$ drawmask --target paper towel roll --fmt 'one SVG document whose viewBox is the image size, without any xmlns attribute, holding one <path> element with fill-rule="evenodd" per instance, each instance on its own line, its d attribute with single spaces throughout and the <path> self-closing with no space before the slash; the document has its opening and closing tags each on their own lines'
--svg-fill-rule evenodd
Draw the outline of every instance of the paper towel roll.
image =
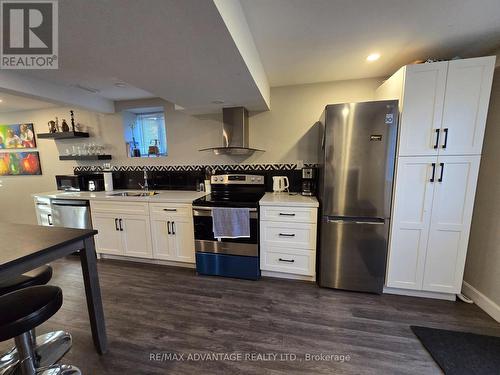
<svg viewBox="0 0 500 375">
<path fill-rule="evenodd" d="M 113 191 L 113 183 L 112 172 L 104 172 L 104 179 L 105 191 Z"/>
</svg>

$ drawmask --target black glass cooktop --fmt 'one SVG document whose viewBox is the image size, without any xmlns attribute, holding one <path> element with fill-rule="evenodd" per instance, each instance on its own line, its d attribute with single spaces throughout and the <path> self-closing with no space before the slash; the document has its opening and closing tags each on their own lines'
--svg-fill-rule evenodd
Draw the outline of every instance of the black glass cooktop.
<svg viewBox="0 0 500 375">
<path fill-rule="evenodd" d="M 264 193 L 258 192 L 260 193 L 212 193 L 197 199 L 193 203 L 194 206 L 222 207 L 247 207 L 251 208 L 258 207 L 259 200 L 263 197 Z"/>
</svg>

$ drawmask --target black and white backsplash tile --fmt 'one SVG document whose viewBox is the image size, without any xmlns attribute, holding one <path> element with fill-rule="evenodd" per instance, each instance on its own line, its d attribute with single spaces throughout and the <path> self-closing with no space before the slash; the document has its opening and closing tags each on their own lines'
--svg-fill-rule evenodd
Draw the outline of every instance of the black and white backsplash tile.
<svg viewBox="0 0 500 375">
<path fill-rule="evenodd" d="M 279 164 L 231 164 L 209 165 L 177 165 L 155 166 L 112 166 L 113 180 L 115 189 L 137 189 L 143 181 L 143 170 L 149 171 L 148 180 L 153 189 L 164 190 L 196 190 L 196 187 L 204 180 L 206 171 L 209 170 L 213 173 L 217 174 L 236 173 L 261 174 L 265 176 L 266 186 L 266 191 L 272 191 L 272 177 L 280 175 L 289 177 L 290 183 L 290 191 L 297 192 L 301 189 L 301 171 L 295 163 L 281 163 Z M 78 166 L 74 168 L 74 174 L 80 174 L 92 172 L 99 172 L 103 170 L 103 166 Z M 304 164 L 305 167 L 317 167 L 317 164 Z"/>
<path fill-rule="evenodd" d="M 206 169 L 215 170 L 216 173 L 223 172 L 233 172 L 256 171 L 270 171 L 281 170 L 286 171 L 298 169 L 298 165 L 291 163 L 281 163 L 277 164 L 231 164 L 209 165 L 173 165 L 157 166 L 153 165 L 147 166 L 112 166 L 113 171 L 129 172 L 138 171 L 163 171 L 168 172 L 177 171 L 205 171 Z M 101 165 L 97 166 L 78 166 L 74 168 L 74 173 L 103 171 L 103 167 Z M 305 167 L 316 167 L 316 164 L 304 164 Z"/>
</svg>

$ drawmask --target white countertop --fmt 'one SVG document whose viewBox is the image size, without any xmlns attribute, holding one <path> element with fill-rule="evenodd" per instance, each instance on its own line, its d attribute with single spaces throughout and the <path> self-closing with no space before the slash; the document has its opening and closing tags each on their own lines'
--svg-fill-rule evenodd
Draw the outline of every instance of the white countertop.
<svg viewBox="0 0 500 375">
<path fill-rule="evenodd" d="M 33 197 L 40 197 L 64 199 L 91 200 L 104 200 L 138 202 L 163 203 L 163 202 L 174 203 L 192 203 L 192 201 L 207 194 L 206 192 L 187 191 L 175 190 L 157 190 L 158 194 L 153 196 L 145 197 L 123 196 L 113 196 L 112 194 L 128 191 L 129 192 L 135 192 L 138 190 L 116 190 L 109 192 L 102 191 L 98 192 L 73 192 L 55 191 L 32 194 Z"/>
<path fill-rule="evenodd" d="M 264 196 L 258 203 L 262 206 L 289 206 L 312 207 L 318 207 L 319 203 L 316 197 L 310 196 L 303 196 L 298 193 L 279 193 L 267 192 Z"/>
</svg>

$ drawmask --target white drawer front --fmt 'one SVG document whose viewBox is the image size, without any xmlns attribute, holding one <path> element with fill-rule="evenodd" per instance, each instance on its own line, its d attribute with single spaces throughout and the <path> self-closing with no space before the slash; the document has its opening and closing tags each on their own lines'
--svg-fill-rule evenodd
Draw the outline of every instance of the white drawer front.
<svg viewBox="0 0 500 375">
<path fill-rule="evenodd" d="M 192 217 L 192 206 L 190 205 L 177 204 L 159 203 L 150 204 L 150 209 L 151 215 L 153 219 L 160 219 L 168 216 L 169 217 L 175 216 L 178 217 L 182 216 L 183 217 Z"/>
<path fill-rule="evenodd" d="M 315 250 L 316 246 L 316 224 L 268 222 L 261 222 L 261 241 L 267 245 L 291 248 L 308 249 Z"/>
<path fill-rule="evenodd" d="M 90 200 L 91 212 L 111 213 L 119 215 L 120 214 L 128 214 L 149 215 L 148 203 L 137 202 L 109 201 L 96 201 Z"/>
<path fill-rule="evenodd" d="M 315 259 L 316 255 L 315 251 L 301 250 L 287 250 L 282 248 L 269 246 L 262 250 L 260 262 L 262 271 L 263 270 L 296 274 L 311 276 L 315 276 Z"/>
<path fill-rule="evenodd" d="M 297 207 L 266 206 L 261 206 L 261 220 L 266 221 L 294 222 L 315 223 L 317 222 L 317 208 Z"/>
</svg>

